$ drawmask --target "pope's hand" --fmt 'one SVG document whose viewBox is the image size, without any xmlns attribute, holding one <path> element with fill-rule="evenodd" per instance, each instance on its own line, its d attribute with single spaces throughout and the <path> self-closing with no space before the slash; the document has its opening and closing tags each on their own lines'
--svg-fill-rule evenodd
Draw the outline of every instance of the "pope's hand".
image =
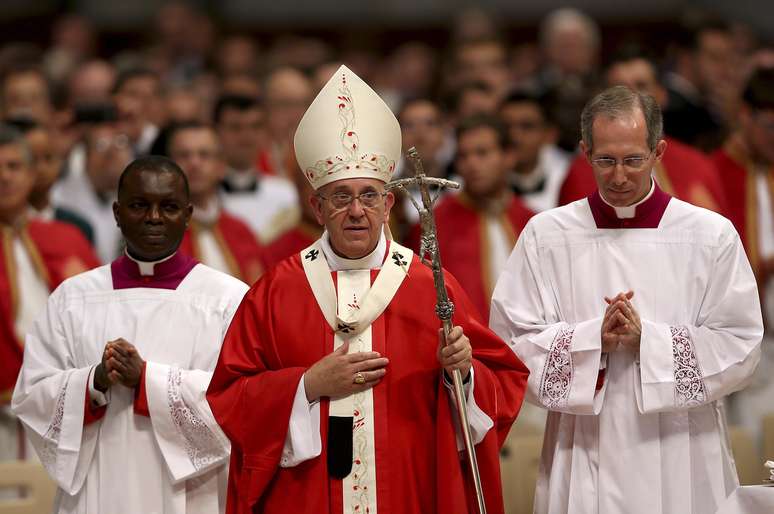
<svg viewBox="0 0 774 514">
<path fill-rule="evenodd" d="M 440 342 L 438 352 L 438 360 L 445 371 L 450 377 L 454 369 L 459 369 L 463 379 L 466 379 L 472 366 L 472 347 L 468 338 L 463 332 L 462 327 L 454 326 L 449 334 L 444 345 L 443 333 L 443 329 L 439 329 L 439 338 Z"/>
<path fill-rule="evenodd" d="M 341 346 L 312 365 L 304 374 L 304 385 L 308 401 L 313 402 L 322 397 L 339 398 L 374 387 L 384 376 L 386 372 L 385 368 L 389 362 L 388 358 L 381 357 L 378 352 L 360 352 L 347 354 L 349 343 L 345 342 Z"/>
</svg>

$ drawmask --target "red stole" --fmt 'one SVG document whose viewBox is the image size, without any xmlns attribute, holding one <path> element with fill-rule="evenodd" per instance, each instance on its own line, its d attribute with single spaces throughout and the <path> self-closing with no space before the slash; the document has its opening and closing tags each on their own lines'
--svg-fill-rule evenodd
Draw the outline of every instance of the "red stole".
<svg viewBox="0 0 774 514">
<path fill-rule="evenodd" d="M 488 319 L 492 293 L 498 276 L 490 269 L 490 247 L 486 227 L 487 218 L 476 209 L 468 196 L 462 193 L 457 195 L 448 195 L 441 200 L 435 210 L 435 216 L 443 267 L 457 278 L 484 319 Z M 513 196 L 505 210 L 499 215 L 498 219 L 510 242 L 510 247 L 514 246 L 521 231 L 533 214 L 517 197 Z M 418 252 L 421 227 L 418 225 L 412 228 L 407 242 L 409 247 Z"/>
<path fill-rule="evenodd" d="M 691 147 L 671 138 L 666 138 L 667 148 L 661 162 L 655 166 L 654 177 L 660 188 L 667 194 L 692 204 L 724 214 L 727 212 L 728 204 L 717 170 L 710 159 L 700 152 Z M 560 191 L 559 206 L 590 196 L 597 188 L 592 169 L 584 155 L 578 155 L 573 161 Z"/>
<path fill-rule="evenodd" d="M 2 228 L 2 258 L 0 258 L 0 404 L 9 402 L 22 361 L 23 353 L 23 342 L 18 340 L 14 326 L 17 313 L 20 292 L 16 274 L 16 266 L 13 251 L 13 242 L 15 237 L 19 237 L 28 253 L 38 275 L 52 292 L 64 279 L 98 266 L 99 262 L 88 242 L 74 226 L 65 223 L 54 221 L 31 220 L 16 234 L 8 227 Z"/>
<path fill-rule="evenodd" d="M 237 218 L 221 210 L 217 220 L 210 229 L 229 269 L 231 275 L 249 284 L 253 283 L 264 273 L 264 250 L 247 225 Z M 196 241 L 197 232 L 203 229 L 200 223 L 192 219 L 181 243 L 178 251 L 197 260 L 201 260 L 200 250 Z"/>
<path fill-rule="evenodd" d="M 313 243 L 322 236 L 322 228 L 318 225 L 313 225 L 302 220 L 296 227 L 286 232 L 266 247 L 265 254 L 266 265 L 269 269 L 281 261 L 299 252 Z"/>
<path fill-rule="evenodd" d="M 720 149 L 713 153 L 713 159 L 720 173 L 721 180 L 729 202 L 727 217 L 731 220 L 740 236 L 752 268 L 759 280 L 759 284 L 763 285 L 760 276 L 766 272 L 760 255 L 758 218 L 759 214 L 756 174 L 744 149 L 732 139 Z M 767 173 L 767 180 L 770 198 L 774 201 L 774 166 Z"/>
<path fill-rule="evenodd" d="M 227 512 L 231 514 L 265 513 L 341 514 L 341 481 L 328 478 L 326 464 L 328 399 L 321 400 L 322 455 L 291 468 L 278 467 L 297 385 L 306 369 L 333 350 L 333 334 L 313 296 L 298 256 L 285 260 L 267 273 L 247 294 L 229 328 L 207 396 L 216 419 L 232 442 Z M 469 512 L 469 480 L 463 473 L 455 437 L 448 391 L 443 384 L 436 354 L 439 323 L 434 313 L 435 295 L 430 269 L 413 259 L 406 279 L 383 314 L 372 324 L 373 348 L 391 360 L 385 377 L 374 389 L 378 511 L 388 513 L 414 514 L 438 512 Z M 495 426 L 476 448 L 489 512 L 493 514 L 503 513 L 500 484 L 498 451 L 520 406 L 526 385 L 527 369 L 501 340 L 485 327 L 454 277 L 447 274 L 447 288 L 456 306 L 454 323 L 462 325 L 474 348 L 475 394 L 477 404 L 495 421 Z"/>
</svg>

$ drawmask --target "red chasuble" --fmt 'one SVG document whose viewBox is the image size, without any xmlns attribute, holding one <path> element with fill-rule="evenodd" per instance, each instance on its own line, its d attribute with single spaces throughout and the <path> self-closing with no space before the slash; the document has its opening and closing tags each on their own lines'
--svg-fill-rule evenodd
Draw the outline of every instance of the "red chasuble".
<svg viewBox="0 0 774 514">
<path fill-rule="evenodd" d="M 661 162 L 656 167 L 654 176 L 661 189 L 667 194 L 700 207 L 706 208 L 725 215 L 728 207 L 727 200 L 716 168 L 708 157 L 691 147 L 671 138 L 666 138 L 667 148 Z M 560 191 L 558 204 L 563 205 L 590 196 L 597 188 L 592 169 L 584 155 L 578 155 L 573 161 Z"/>
<path fill-rule="evenodd" d="M 295 393 L 305 369 L 332 351 L 334 335 L 313 295 L 297 254 L 272 269 L 247 293 L 229 328 L 207 396 L 214 416 L 232 442 L 227 509 L 228 514 L 342 514 L 342 480 L 329 478 L 326 464 L 328 399 L 321 400 L 321 424 L 322 454 L 291 468 L 279 467 Z M 373 388 L 377 495 L 378 512 L 408 514 L 463 513 L 476 511 L 471 485 L 457 450 L 450 393 L 443 383 L 437 356 L 439 322 L 434 313 L 435 297 L 431 271 L 414 257 L 407 275 L 388 307 L 372 325 L 373 350 L 390 359 L 385 378 Z M 528 371 L 510 349 L 483 324 L 457 282 L 447 273 L 447 288 L 455 304 L 454 323 L 462 326 L 474 349 L 474 394 L 478 405 L 495 423 L 476 449 L 489 514 L 503 513 L 498 452 L 522 403 Z"/>
<path fill-rule="evenodd" d="M 731 139 L 720 149 L 715 152 L 712 157 L 717 168 L 728 200 L 729 206 L 726 215 L 733 223 L 742 241 L 754 272 L 758 278 L 764 271 L 760 256 L 760 249 L 758 239 L 759 229 L 758 224 L 759 212 L 756 177 L 746 152 L 738 140 Z M 767 176 L 770 198 L 774 198 L 774 167 L 772 167 Z"/>
<path fill-rule="evenodd" d="M 237 218 L 221 210 L 217 220 L 211 230 L 221 252 L 229 268 L 229 274 L 249 284 L 254 283 L 265 271 L 264 249 L 257 240 L 248 226 Z M 200 251 L 196 242 L 196 233 L 202 229 L 201 224 L 192 219 L 181 243 L 178 251 L 197 260 L 201 260 Z"/>
<path fill-rule="evenodd" d="M 439 202 L 435 212 L 439 246 L 443 265 L 461 284 L 477 309 L 484 319 L 488 319 L 491 297 L 497 278 L 496 274 L 490 268 L 490 248 L 486 228 L 486 220 L 483 214 L 476 210 L 469 198 L 464 193 L 457 195 L 447 195 Z M 499 217 L 499 221 L 510 242 L 510 248 L 514 246 L 523 228 L 534 213 L 527 208 L 518 198 L 513 196 L 506 210 Z M 419 238 L 422 228 L 417 225 L 412 228 L 407 242 L 409 247 L 416 252 L 419 250 Z"/>
<path fill-rule="evenodd" d="M 265 254 L 267 268 L 270 268 L 287 258 L 298 253 L 312 244 L 322 235 L 322 228 L 318 225 L 314 225 L 301 221 L 296 227 L 286 232 L 266 247 Z"/>
<path fill-rule="evenodd" d="M 7 228 L 2 228 L 2 259 L 0 259 L 0 405 L 9 402 L 23 358 L 23 343 L 17 339 L 14 326 L 20 293 L 16 275 L 13 242 L 15 237 L 20 237 L 39 276 L 52 292 L 65 279 L 98 266 L 99 262 L 92 248 L 78 229 L 69 224 L 56 221 L 30 220 L 17 236 Z"/>
</svg>

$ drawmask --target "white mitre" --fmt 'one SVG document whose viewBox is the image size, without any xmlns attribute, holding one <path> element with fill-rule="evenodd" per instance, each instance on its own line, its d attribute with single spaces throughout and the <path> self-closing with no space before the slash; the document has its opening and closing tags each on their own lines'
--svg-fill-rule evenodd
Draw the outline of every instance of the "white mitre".
<svg viewBox="0 0 774 514">
<path fill-rule="evenodd" d="M 315 190 L 333 181 L 352 178 L 371 178 L 386 182 L 390 180 L 401 154 L 401 133 L 398 121 L 384 101 L 359 77 L 345 66 L 341 66 L 322 89 L 306 111 L 297 128 L 294 138 L 295 154 L 300 168 Z"/>
</svg>

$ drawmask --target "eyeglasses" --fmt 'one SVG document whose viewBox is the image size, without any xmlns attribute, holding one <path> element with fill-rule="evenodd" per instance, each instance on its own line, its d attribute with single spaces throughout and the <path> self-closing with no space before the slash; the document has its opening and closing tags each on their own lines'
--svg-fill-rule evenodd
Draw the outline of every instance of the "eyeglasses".
<svg viewBox="0 0 774 514">
<path fill-rule="evenodd" d="M 653 150 L 646 156 L 637 156 L 627 157 L 619 161 L 618 159 L 610 157 L 600 157 L 591 159 L 591 164 L 601 169 L 609 169 L 615 167 L 620 162 L 624 168 L 634 171 L 641 170 L 653 154 Z"/>
<path fill-rule="evenodd" d="M 121 149 L 129 148 L 130 144 L 128 136 L 122 134 L 118 134 L 112 137 L 108 136 L 98 137 L 93 142 L 93 147 L 96 152 L 100 153 L 104 153 L 112 148 Z"/>
<path fill-rule="evenodd" d="M 387 193 L 372 191 L 367 191 L 358 195 L 354 195 L 343 192 L 337 192 L 328 197 L 318 194 L 317 196 L 322 199 L 329 201 L 335 209 L 342 209 L 346 208 L 356 199 L 358 200 L 363 208 L 372 209 L 377 207 L 381 199 L 385 197 Z"/>
</svg>

